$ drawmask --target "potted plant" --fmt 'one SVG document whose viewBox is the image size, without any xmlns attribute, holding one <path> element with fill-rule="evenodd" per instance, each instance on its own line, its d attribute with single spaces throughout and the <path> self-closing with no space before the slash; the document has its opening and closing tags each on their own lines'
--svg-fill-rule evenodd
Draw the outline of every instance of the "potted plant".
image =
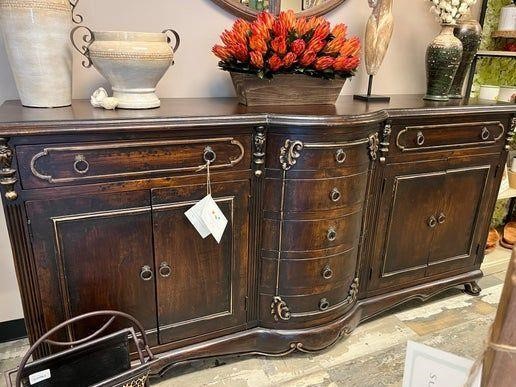
<svg viewBox="0 0 516 387">
<path fill-rule="evenodd" d="M 347 25 L 339 24 L 332 28 L 324 17 L 296 18 L 293 11 L 282 12 L 276 17 L 267 12 L 260 13 L 252 23 L 239 19 L 234 24 L 231 30 L 224 31 L 220 37 L 224 45 L 215 45 L 211 51 L 220 59 L 219 68 L 229 71 L 240 103 L 251 106 L 256 105 L 265 105 L 334 104 L 338 97 L 346 80 L 354 75 L 359 64 L 360 42 L 357 37 L 347 38 Z"/>
</svg>

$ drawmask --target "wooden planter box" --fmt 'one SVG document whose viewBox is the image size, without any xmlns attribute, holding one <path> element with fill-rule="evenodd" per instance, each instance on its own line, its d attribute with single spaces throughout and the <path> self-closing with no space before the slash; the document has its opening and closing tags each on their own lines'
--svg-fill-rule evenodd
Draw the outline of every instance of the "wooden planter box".
<svg viewBox="0 0 516 387">
<path fill-rule="evenodd" d="M 274 105 L 312 105 L 316 104 L 335 105 L 346 79 L 338 77 L 334 79 L 325 79 L 312 77 L 300 74 L 276 74 L 272 80 L 266 79 L 261 79 L 253 74 L 238 73 L 230 72 L 231 76 L 239 102 L 244 105 L 251 106 Z"/>
</svg>

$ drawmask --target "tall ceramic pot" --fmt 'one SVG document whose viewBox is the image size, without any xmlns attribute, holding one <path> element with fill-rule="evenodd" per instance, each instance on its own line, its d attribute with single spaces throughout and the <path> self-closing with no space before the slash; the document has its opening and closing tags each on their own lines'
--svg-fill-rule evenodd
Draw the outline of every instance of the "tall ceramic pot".
<svg viewBox="0 0 516 387">
<path fill-rule="evenodd" d="M 473 61 L 475 55 L 478 50 L 480 44 L 482 32 L 482 28 L 479 22 L 472 17 L 470 13 L 468 13 L 461 18 L 458 24 L 454 29 L 454 35 L 462 42 L 463 48 L 463 52 L 461 61 L 453 81 L 449 94 L 449 98 L 459 99 L 463 97 L 462 92 L 464 81 Z"/>
<path fill-rule="evenodd" d="M 426 58 L 427 80 L 427 92 L 424 98 L 428 100 L 443 101 L 449 100 L 449 92 L 454 78 L 462 58 L 462 52 L 463 50 L 461 41 L 453 35 L 454 26 L 449 24 L 443 24 L 440 34 L 431 42 L 427 49 Z"/>
<path fill-rule="evenodd" d="M 57 107 L 70 105 L 72 94 L 72 49 L 69 41 L 72 19 L 72 9 L 79 1 L 57 0 L 0 0 L 0 26 L 9 60 L 22 104 L 31 107 Z"/>
</svg>

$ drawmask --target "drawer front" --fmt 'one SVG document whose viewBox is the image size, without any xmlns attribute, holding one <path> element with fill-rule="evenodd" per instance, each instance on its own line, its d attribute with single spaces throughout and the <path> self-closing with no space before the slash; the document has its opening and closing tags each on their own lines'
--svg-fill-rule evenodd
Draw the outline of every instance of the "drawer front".
<svg viewBox="0 0 516 387">
<path fill-rule="evenodd" d="M 350 308 L 356 300 L 358 289 L 358 279 L 355 278 L 344 285 L 339 286 L 325 292 L 313 294 L 296 296 L 282 296 L 281 299 L 285 302 L 290 314 L 287 319 L 291 321 L 296 320 L 312 319 L 330 314 L 337 313 L 342 314 L 343 311 Z M 274 296 L 270 294 L 262 294 L 260 296 L 260 301 L 262 313 L 262 319 L 267 322 L 274 322 L 274 314 L 270 313 Z"/>
<path fill-rule="evenodd" d="M 59 185 L 82 184 L 131 178 L 158 176 L 166 176 L 181 173 L 193 173 L 206 164 L 205 159 L 214 159 L 211 170 L 232 169 L 245 169 L 250 167 L 249 137 L 241 136 L 236 138 L 228 137 L 148 141 L 133 141 L 90 144 L 50 145 L 30 145 L 17 147 L 18 162 L 22 173 L 22 183 L 24 188 L 34 188 Z"/>
<path fill-rule="evenodd" d="M 310 294 L 328 290 L 337 286 L 347 283 L 354 277 L 355 273 L 357 257 L 357 248 L 352 248 L 343 253 L 332 256 L 319 258 L 301 259 L 282 259 L 280 263 L 280 267 L 279 290 L 281 295 L 302 294 Z M 274 292 L 274 287 L 276 280 L 277 259 L 262 258 L 261 267 L 261 289 L 265 292 Z"/>
<path fill-rule="evenodd" d="M 346 174 L 349 169 L 360 171 L 367 170 L 372 156 L 375 151 L 378 138 L 376 134 L 372 134 L 361 138 L 345 141 L 344 140 L 329 142 L 322 142 L 320 136 L 293 136 L 287 139 L 283 136 L 271 135 L 267 162 L 268 168 L 281 169 L 284 163 L 290 164 L 289 160 L 295 159 L 295 164 L 291 169 L 297 171 L 318 171 L 327 169 L 331 169 L 336 175 L 342 174 Z M 276 157 L 280 154 L 280 160 Z M 342 169 L 342 173 L 338 172 Z"/>
<path fill-rule="evenodd" d="M 465 147 L 489 145 L 493 145 L 499 141 L 503 141 L 505 130 L 503 124 L 499 121 L 475 121 L 477 122 L 422 125 L 406 126 L 401 128 L 397 134 L 396 141 L 396 147 L 398 151 L 405 152 L 414 152 L 421 151 L 442 150 Z"/>
<path fill-rule="evenodd" d="M 349 248 L 357 244 L 360 235 L 362 219 L 362 209 L 346 216 L 334 219 L 308 220 L 299 221 L 293 220 L 285 220 L 281 231 L 282 237 L 282 242 L 281 251 L 285 252 L 321 250 L 338 246 L 348 247 Z M 269 250 L 278 250 L 278 241 L 280 232 L 279 227 L 279 220 L 264 219 L 263 248 Z"/>
<path fill-rule="evenodd" d="M 331 210 L 355 205 L 363 202 L 366 192 L 369 173 L 366 171 L 361 173 L 343 177 L 326 179 L 312 180 L 285 180 L 285 192 L 284 211 L 289 212 L 319 211 L 324 210 Z M 281 180 L 267 179 L 265 186 L 265 209 L 271 211 L 280 211 L 280 202 L 275 197 L 276 193 L 281 191 Z"/>
</svg>

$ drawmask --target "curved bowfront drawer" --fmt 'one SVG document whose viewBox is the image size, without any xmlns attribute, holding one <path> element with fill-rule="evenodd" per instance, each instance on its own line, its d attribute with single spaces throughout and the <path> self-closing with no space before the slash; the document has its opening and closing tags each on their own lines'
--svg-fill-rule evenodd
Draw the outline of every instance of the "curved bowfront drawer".
<svg viewBox="0 0 516 387">
<path fill-rule="evenodd" d="M 282 295 L 307 294 L 315 293 L 343 285 L 349 277 L 354 277 L 356 267 L 357 255 L 357 249 L 352 248 L 342 253 L 326 257 L 303 259 L 282 259 L 280 262 L 280 267 L 279 290 Z M 273 292 L 276 279 L 277 259 L 266 258 L 262 258 L 261 265 L 261 289 L 265 292 Z"/>
<path fill-rule="evenodd" d="M 343 245 L 344 248 L 355 246 L 358 242 L 360 235 L 362 221 L 363 211 L 359 210 L 346 216 L 334 219 L 302 220 L 284 220 L 280 231 L 280 221 L 269 219 L 264 219 L 262 246 L 265 250 L 277 251 L 279 246 L 279 240 L 281 235 L 281 251 L 288 252 L 321 250 Z"/>
<path fill-rule="evenodd" d="M 25 188 L 35 188 L 49 186 L 83 184 L 132 178 L 165 176 L 198 171 L 208 160 L 212 161 L 211 170 L 232 169 L 248 169 L 250 164 L 249 139 L 241 135 L 241 137 L 226 137 L 168 140 L 109 142 L 91 145 L 86 143 L 65 145 L 29 145 L 17 147 L 18 162 L 22 171 L 22 183 Z"/>
<path fill-rule="evenodd" d="M 437 150 L 442 150 L 465 147 L 488 145 L 492 145 L 500 141 L 504 141 L 504 125 L 499 121 L 477 121 L 473 122 L 461 123 L 438 124 L 418 125 L 402 127 L 397 134 L 396 139 L 396 147 L 398 151 L 405 152 L 411 152 Z"/>
</svg>

